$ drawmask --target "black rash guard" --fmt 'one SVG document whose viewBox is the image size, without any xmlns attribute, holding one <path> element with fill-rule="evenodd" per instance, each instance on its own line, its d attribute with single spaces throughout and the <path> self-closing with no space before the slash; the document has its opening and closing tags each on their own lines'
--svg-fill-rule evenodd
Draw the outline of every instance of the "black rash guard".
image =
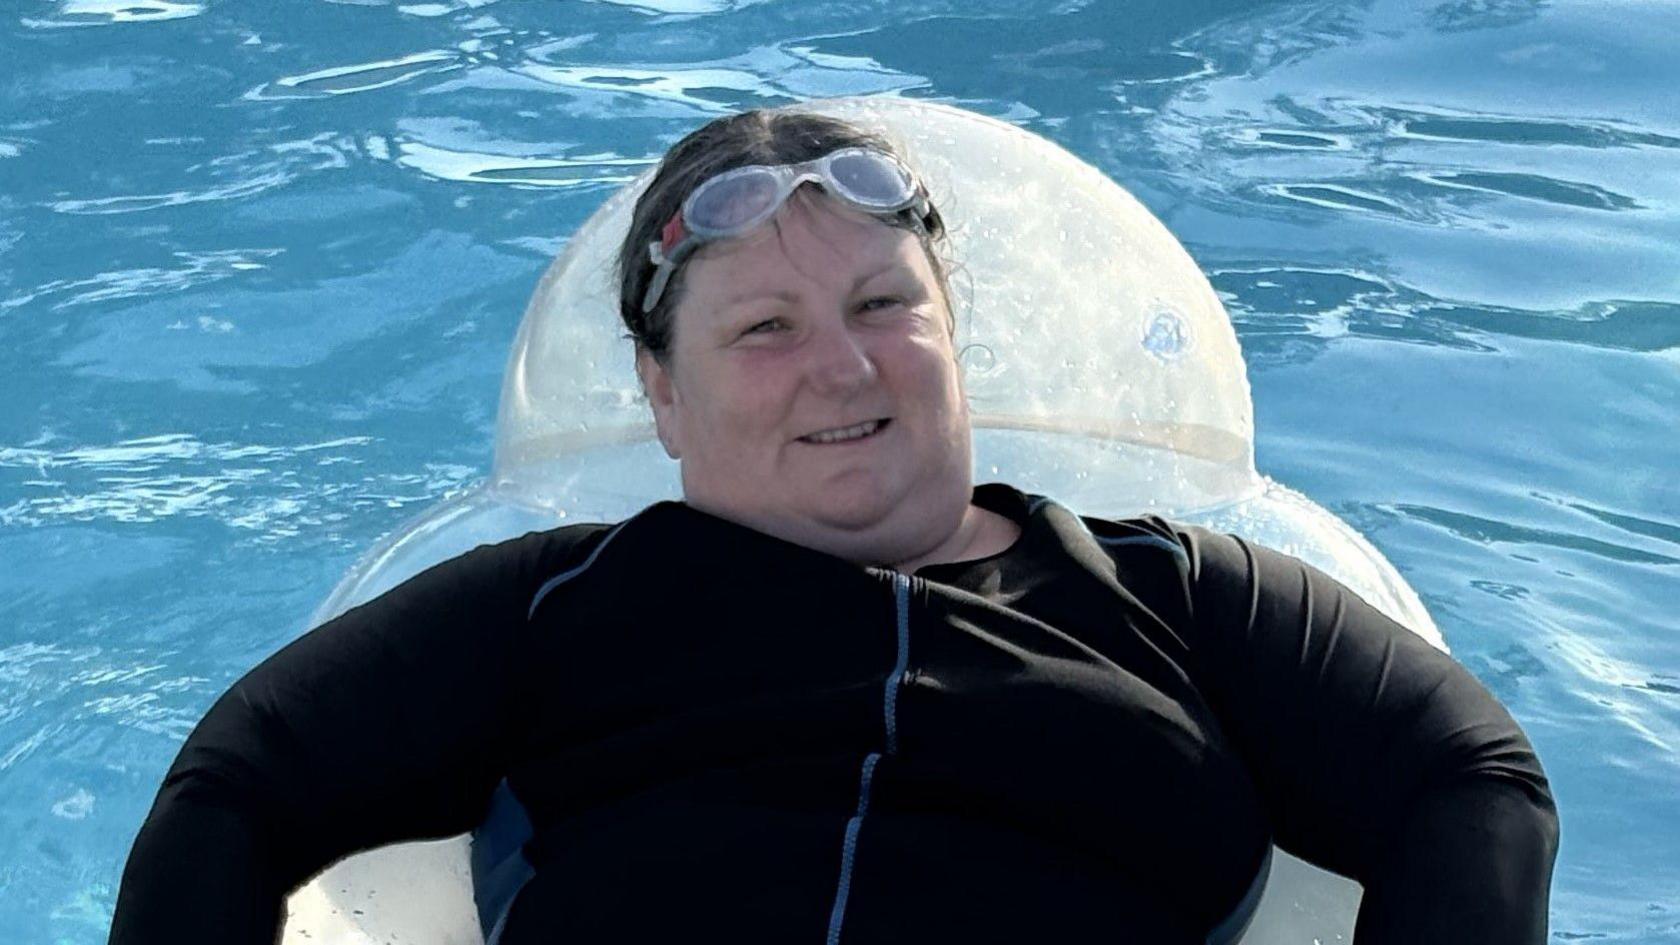
<svg viewBox="0 0 1680 945">
<path fill-rule="evenodd" d="M 669 501 L 614 526 L 579 524 L 479 548 L 313 630 L 249 673 L 218 701 L 183 747 L 132 850 L 110 935 L 114 945 L 275 942 L 285 894 L 339 857 L 378 844 L 471 831 L 504 777 L 535 825 L 524 853 L 536 871 L 508 912 L 501 944 L 693 941 L 745 943 L 1202 943 L 1238 909 L 1273 843 L 1363 884 L 1357 943 L 1543 943 L 1558 821 L 1539 761 L 1513 719 L 1465 670 L 1321 572 L 1238 539 L 1157 519 L 1090 519 L 1004 485 L 985 485 L 974 501 L 1021 524 L 1021 537 L 1001 554 L 902 572 L 850 563 Z"/>
</svg>

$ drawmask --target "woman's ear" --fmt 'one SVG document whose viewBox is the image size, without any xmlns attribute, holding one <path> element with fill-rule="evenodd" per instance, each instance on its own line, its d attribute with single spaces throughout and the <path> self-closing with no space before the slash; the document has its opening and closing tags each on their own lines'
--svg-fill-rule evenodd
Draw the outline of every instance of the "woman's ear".
<svg viewBox="0 0 1680 945">
<path fill-rule="evenodd" d="M 681 460 L 680 422 L 677 407 L 677 394 L 669 369 L 647 349 L 638 346 L 636 358 L 636 369 L 644 393 L 652 408 L 657 435 L 667 455 L 674 460 Z"/>
</svg>

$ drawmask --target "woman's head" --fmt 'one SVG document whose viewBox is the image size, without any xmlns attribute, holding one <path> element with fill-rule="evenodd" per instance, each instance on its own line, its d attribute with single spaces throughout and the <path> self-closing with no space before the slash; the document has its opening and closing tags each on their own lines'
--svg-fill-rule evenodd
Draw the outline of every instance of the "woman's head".
<svg viewBox="0 0 1680 945">
<path fill-rule="evenodd" d="M 641 311 L 655 267 L 648 254 L 693 189 L 725 171 L 752 164 L 777 165 L 810 161 L 842 148 L 865 147 L 893 153 L 886 140 L 828 116 L 784 112 L 751 112 L 715 121 L 673 147 L 638 205 L 621 256 L 621 312 L 637 344 L 637 367 L 667 453 L 681 461 L 685 497 L 693 505 L 790 540 L 859 561 L 894 563 L 914 559 L 951 536 L 969 507 L 971 454 L 968 415 L 954 352 L 952 318 L 942 263 L 932 244 L 943 230 L 931 209 L 919 225 L 907 214 L 870 214 L 847 205 L 814 186 L 800 186 L 765 224 L 738 236 L 706 243 L 681 263 L 652 311 Z"/>
<path fill-rule="evenodd" d="M 649 258 L 649 244 L 659 242 L 663 229 L 676 216 L 684 201 L 703 183 L 726 172 L 749 165 L 783 165 L 809 161 L 846 148 L 865 148 L 888 154 L 903 162 L 888 138 L 848 122 L 821 114 L 778 110 L 753 110 L 716 119 L 686 136 L 666 153 L 653 179 L 638 200 L 618 260 L 621 317 L 637 347 L 663 359 L 670 345 L 673 314 L 684 290 L 686 266 L 677 267 L 652 311 L 642 311 L 656 268 Z M 946 267 L 935 246 L 944 238 L 943 221 L 937 210 L 931 208 L 922 220 L 905 213 L 883 222 L 921 229 L 921 245 L 948 301 L 949 295 Z"/>
</svg>

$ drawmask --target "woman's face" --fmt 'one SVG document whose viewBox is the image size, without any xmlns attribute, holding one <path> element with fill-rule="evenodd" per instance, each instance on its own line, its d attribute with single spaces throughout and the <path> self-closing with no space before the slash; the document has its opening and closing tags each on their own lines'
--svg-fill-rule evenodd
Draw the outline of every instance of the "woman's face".
<svg viewBox="0 0 1680 945">
<path fill-rule="evenodd" d="M 953 348 L 948 305 L 916 234 L 843 207 L 808 186 L 794 193 L 772 223 L 742 237 L 706 245 L 687 263 L 666 365 L 643 353 L 637 363 L 665 450 L 680 461 L 685 497 L 690 504 L 765 532 L 856 561 L 888 564 L 912 559 L 947 538 L 961 521 L 971 498 L 970 422 Z"/>
</svg>

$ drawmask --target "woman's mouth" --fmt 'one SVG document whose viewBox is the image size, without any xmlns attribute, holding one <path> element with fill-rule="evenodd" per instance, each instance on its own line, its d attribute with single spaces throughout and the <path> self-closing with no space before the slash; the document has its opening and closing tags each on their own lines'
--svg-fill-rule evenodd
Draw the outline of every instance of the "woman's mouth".
<svg viewBox="0 0 1680 945">
<path fill-rule="evenodd" d="M 848 442 L 865 439 L 876 434 L 885 428 L 892 421 L 883 418 L 864 422 L 853 426 L 823 431 L 797 438 L 802 442 L 814 444 L 828 444 Z"/>
</svg>

